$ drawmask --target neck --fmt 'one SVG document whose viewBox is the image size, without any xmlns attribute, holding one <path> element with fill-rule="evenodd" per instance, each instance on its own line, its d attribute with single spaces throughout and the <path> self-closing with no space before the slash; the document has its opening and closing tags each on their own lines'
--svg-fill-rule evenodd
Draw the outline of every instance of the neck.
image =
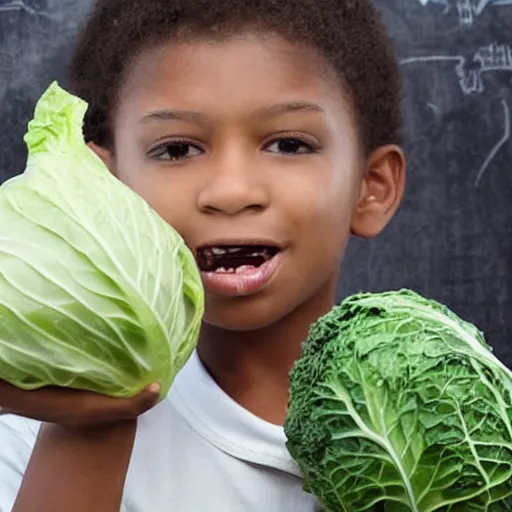
<svg viewBox="0 0 512 512">
<path fill-rule="evenodd" d="M 301 356 L 301 347 L 307 336 L 310 325 L 330 310 L 334 303 L 335 284 L 333 284 L 274 324 L 255 331 L 231 331 L 205 324 L 199 343 L 198 352 L 203 363 L 218 385 L 233 399 L 252 413 L 273 424 L 282 425 L 285 418 L 289 395 L 289 374 L 295 361 Z"/>
</svg>

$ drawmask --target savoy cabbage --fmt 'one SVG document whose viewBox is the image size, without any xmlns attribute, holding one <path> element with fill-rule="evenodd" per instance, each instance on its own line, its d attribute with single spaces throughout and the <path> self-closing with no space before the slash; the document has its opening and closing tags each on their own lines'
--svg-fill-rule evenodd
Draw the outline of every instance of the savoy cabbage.
<svg viewBox="0 0 512 512">
<path fill-rule="evenodd" d="M 294 366 L 291 377 L 291 396 L 285 428 L 288 449 L 301 467 L 308 490 L 316 495 L 329 512 L 383 511 L 388 512 L 431 512 L 512 511 L 512 374 L 492 353 L 481 334 L 472 324 L 465 322 L 444 306 L 408 290 L 358 295 L 350 297 L 313 325 L 303 351 L 303 356 Z"/>
</svg>

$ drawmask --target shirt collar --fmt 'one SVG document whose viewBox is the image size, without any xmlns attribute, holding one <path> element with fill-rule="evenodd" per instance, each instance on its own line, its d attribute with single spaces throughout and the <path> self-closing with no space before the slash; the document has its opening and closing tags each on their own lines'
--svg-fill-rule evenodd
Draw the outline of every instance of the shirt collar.
<svg viewBox="0 0 512 512">
<path fill-rule="evenodd" d="M 177 376 L 168 397 L 182 417 L 196 433 L 224 452 L 241 460 L 279 470 L 300 477 L 301 473 L 298 466 L 290 455 L 286 447 L 286 438 L 283 427 L 274 425 L 263 420 L 241 406 L 221 389 L 204 367 L 196 351 L 195 351 L 185 366 Z"/>
</svg>

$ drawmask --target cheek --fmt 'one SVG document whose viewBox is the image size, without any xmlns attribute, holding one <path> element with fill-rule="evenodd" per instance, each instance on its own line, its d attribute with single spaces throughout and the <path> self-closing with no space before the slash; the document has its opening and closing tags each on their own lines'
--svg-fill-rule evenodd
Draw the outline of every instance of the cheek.
<svg viewBox="0 0 512 512">
<path fill-rule="evenodd" d="M 163 219 L 171 225 L 186 238 L 187 221 L 194 206 L 194 194 L 193 187 L 180 177 L 180 173 L 174 173 L 170 170 L 133 159 L 124 158 L 118 161 L 116 171 L 117 177 L 126 185 L 145 200 Z"/>
<path fill-rule="evenodd" d="M 320 241 L 324 245 L 338 238 L 349 230 L 352 215 L 358 196 L 358 190 L 357 173 L 342 168 L 333 170 L 329 169 L 315 173 L 296 181 L 293 187 L 289 187 L 286 197 L 288 197 L 287 206 L 290 218 L 294 218 L 295 224 L 309 240 L 315 239 Z"/>
<path fill-rule="evenodd" d="M 357 171 L 351 173 L 348 168 L 339 167 L 334 171 L 321 173 L 294 190 L 294 200 L 288 203 L 288 208 L 294 211 L 287 216 L 293 218 L 295 229 L 295 253 L 300 263 L 301 271 L 316 278 L 311 280 L 311 287 L 316 283 L 324 282 L 338 273 L 345 248 L 350 236 L 350 228 L 352 216 L 357 202 L 359 188 Z M 305 281 L 304 286 L 309 286 Z"/>
<path fill-rule="evenodd" d="M 141 185 L 141 195 L 148 203 L 166 222 L 172 226 L 188 241 L 190 236 L 191 220 L 195 218 L 194 192 L 189 187 L 181 186 L 174 180 L 157 180 Z"/>
</svg>

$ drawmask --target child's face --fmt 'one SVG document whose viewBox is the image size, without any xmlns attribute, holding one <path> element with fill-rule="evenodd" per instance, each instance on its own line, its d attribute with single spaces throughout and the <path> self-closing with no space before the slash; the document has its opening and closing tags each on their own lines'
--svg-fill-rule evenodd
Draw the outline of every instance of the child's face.
<svg viewBox="0 0 512 512">
<path fill-rule="evenodd" d="M 251 245 L 270 246 L 264 255 L 257 247 L 252 257 L 243 250 L 232 258 L 241 258 L 232 264 L 247 264 L 242 273 L 203 273 L 207 296 L 205 321 L 212 325 L 232 330 L 249 330 L 271 325 L 301 306 L 332 301 L 339 267 L 357 207 L 372 192 L 382 190 L 382 178 L 373 182 L 365 177 L 367 162 L 361 153 L 354 122 L 340 87 L 319 65 L 309 50 L 277 38 L 247 37 L 221 42 L 176 43 L 142 53 L 131 67 L 121 92 L 114 122 L 115 153 L 109 165 L 119 178 L 148 201 L 155 210 L 181 233 L 190 248 L 215 267 L 229 267 L 225 254 L 216 259 L 214 252 L 200 250 Z M 278 250 L 278 254 L 258 267 Z"/>
</svg>

